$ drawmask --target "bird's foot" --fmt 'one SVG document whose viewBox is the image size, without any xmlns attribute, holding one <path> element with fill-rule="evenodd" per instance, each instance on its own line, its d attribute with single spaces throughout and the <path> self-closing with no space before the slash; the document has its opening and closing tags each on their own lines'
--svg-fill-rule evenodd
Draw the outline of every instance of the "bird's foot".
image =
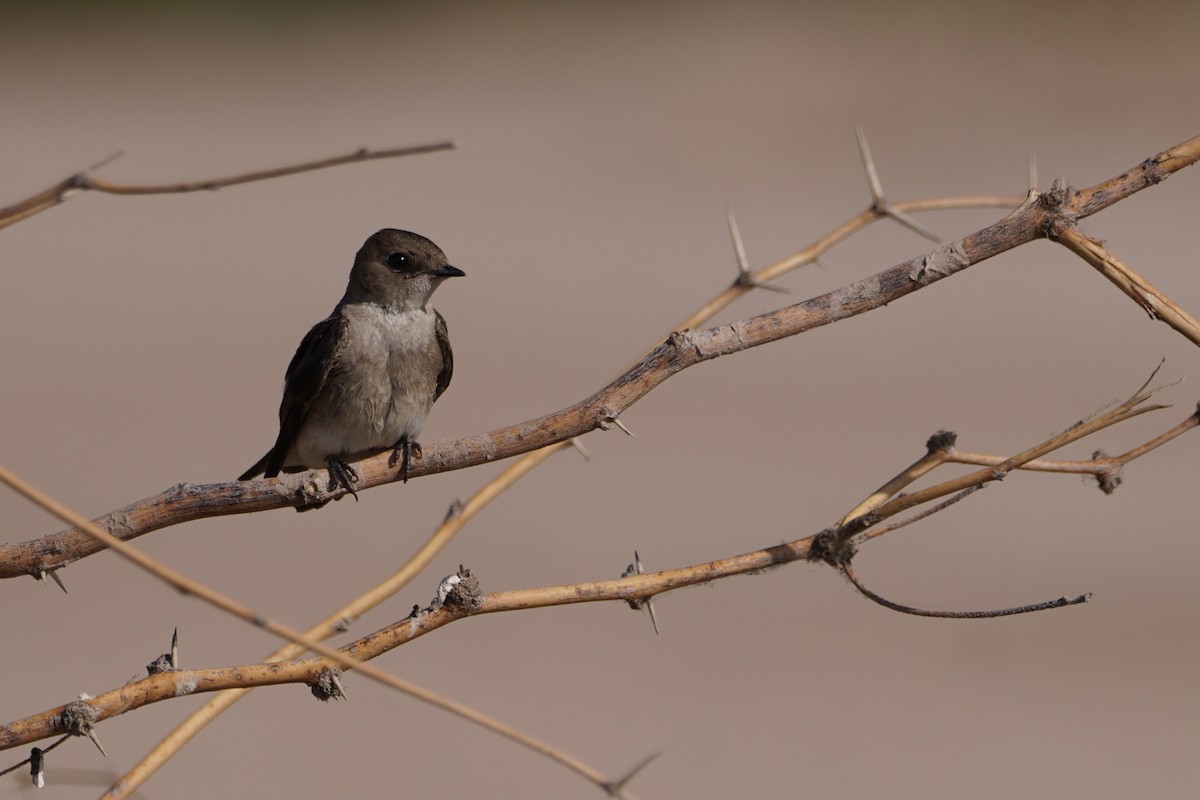
<svg viewBox="0 0 1200 800">
<path fill-rule="evenodd" d="M 421 444 L 403 437 L 395 445 L 388 462 L 389 468 L 394 468 L 399 461 L 401 463 L 400 474 L 402 482 L 407 482 L 412 457 L 421 458 L 422 454 Z"/>
<path fill-rule="evenodd" d="M 332 491 L 339 487 L 343 488 L 353 496 L 357 502 L 357 493 L 353 485 L 360 480 L 358 473 L 347 463 L 335 457 L 331 457 L 326 460 L 330 478 L 328 490 Z"/>
</svg>

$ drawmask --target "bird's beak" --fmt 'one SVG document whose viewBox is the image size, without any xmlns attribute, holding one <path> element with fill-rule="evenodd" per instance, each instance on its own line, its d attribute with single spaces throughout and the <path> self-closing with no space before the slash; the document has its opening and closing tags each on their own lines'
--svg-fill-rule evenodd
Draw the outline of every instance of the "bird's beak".
<svg viewBox="0 0 1200 800">
<path fill-rule="evenodd" d="M 466 273 L 454 266 L 446 265 L 445 267 L 434 270 L 429 270 L 427 274 L 436 277 L 444 278 L 455 277 L 461 277 L 466 275 Z"/>
</svg>

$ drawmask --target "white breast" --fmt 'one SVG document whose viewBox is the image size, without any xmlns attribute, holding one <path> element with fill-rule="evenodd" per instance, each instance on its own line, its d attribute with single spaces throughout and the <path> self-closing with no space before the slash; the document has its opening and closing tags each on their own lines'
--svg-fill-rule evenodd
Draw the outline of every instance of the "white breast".
<svg viewBox="0 0 1200 800">
<path fill-rule="evenodd" d="M 308 467 L 324 466 L 330 456 L 351 460 L 392 447 L 403 437 L 415 441 L 431 408 L 438 375 L 443 363 L 435 332 L 436 316 L 432 310 L 389 311 L 376 305 L 362 304 L 342 308 L 348 327 L 346 340 L 335 356 L 334 367 L 324 390 L 315 402 L 293 448 L 294 460 Z"/>
</svg>

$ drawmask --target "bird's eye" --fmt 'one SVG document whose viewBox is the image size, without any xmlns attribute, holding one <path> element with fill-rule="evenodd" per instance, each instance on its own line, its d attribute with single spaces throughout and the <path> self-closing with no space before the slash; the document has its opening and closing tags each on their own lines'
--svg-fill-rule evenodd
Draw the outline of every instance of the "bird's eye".
<svg viewBox="0 0 1200 800">
<path fill-rule="evenodd" d="M 386 263 L 389 268 L 397 271 L 406 269 L 409 265 L 409 259 L 406 254 L 399 252 L 393 252 L 386 258 Z"/>
</svg>

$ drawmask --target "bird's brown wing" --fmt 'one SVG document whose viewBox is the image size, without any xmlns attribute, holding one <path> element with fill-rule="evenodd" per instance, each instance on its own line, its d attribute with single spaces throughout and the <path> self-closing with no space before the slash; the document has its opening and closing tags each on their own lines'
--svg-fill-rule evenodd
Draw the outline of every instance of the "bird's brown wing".
<svg viewBox="0 0 1200 800">
<path fill-rule="evenodd" d="M 343 338 L 345 319 L 336 313 L 312 328 L 301 342 L 286 372 L 284 392 L 279 411 L 280 429 L 275 445 L 257 464 L 239 478 L 244 481 L 262 472 L 267 477 L 276 477 L 284 466 L 284 462 L 296 441 L 307 418 L 313 402 L 321 393 L 329 376 L 338 344 Z"/>
<path fill-rule="evenodd" d="M 435 310 L 435 335 L 442 357 L 442 367 L 438 375 L 433 400 L 437 400 L 450 384 L 453 372 L 453 356 L 445 321 L 441 314 Z"/>
</svg>

